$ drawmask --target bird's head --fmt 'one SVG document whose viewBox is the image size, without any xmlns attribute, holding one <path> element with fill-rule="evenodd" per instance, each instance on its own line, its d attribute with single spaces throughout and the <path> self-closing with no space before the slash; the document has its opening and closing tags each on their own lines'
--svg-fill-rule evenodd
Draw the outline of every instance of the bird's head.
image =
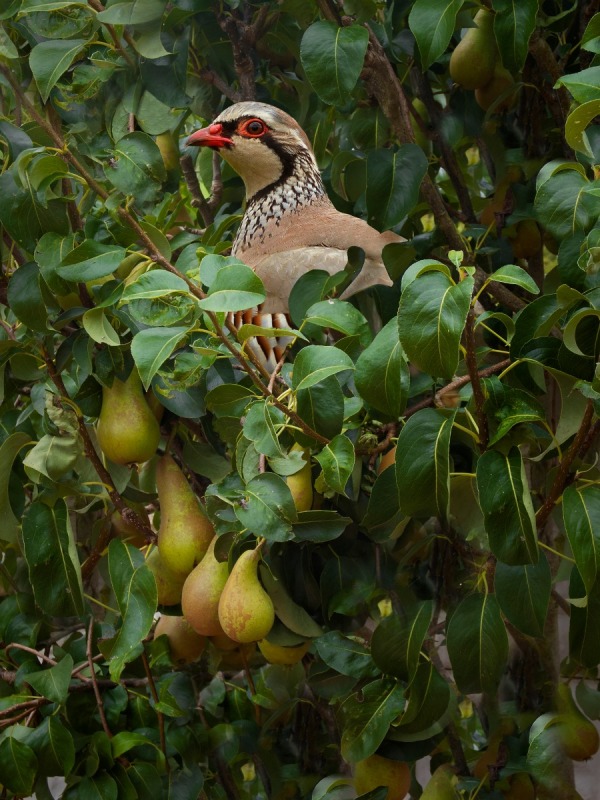
<svg viewBox="0 0 600 800">
<path fill-rule="evenodd" d="M 299 164 L 318 173 L 318 167 L 308 137 L 295 120 L 286 113 L 268 104 L 252 101 L 234 104 L 222 112 L 210 125 L 195 132 L 187 140 L 187 145 L 206 146 L 216 149 L 244 180 L 248 200 L 260 191 L 280 182 L 293 174 Z"/>
</svg>

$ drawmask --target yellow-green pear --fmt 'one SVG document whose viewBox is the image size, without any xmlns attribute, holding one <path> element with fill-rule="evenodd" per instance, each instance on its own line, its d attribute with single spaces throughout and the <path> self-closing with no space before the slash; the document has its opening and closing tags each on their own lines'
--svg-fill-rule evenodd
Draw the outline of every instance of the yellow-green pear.
<svg viewBox="0 0 600 800">
<path fill-rule="evenodd" d="M 284 646 L 273 643 L 267 639 L 263 639 L 258 642 L 258 647 L 267 662 L 277 665 L 289 666 L 294 665 L 300 662 L 310 647 L 310 640 L 297 645 L 289 646 Z"/>
<path fill-rule="evenodd" d="M 493 30 L 494 14 L 486 9 L 479 9 L 474 18 L 475 27 L 468 29 L 460 42 L 452 53 L 449 64 L 450 75 L 454 81 L 466 89 L 472 90 L 480 88 L 492 80 L 497 57 L 497 47 Z"/>
<path fill-rule="evenodd" d="M 498 113 L 509 110 L 514 104 L 516 99 L 515 92 L 510 90 L 516 88 L 515 82 L 511 74 L 506 68 L 499 64 L 497 64 L 494 69 L 493 77 L 489 82 L 475 90 L 475 100 L 482 109 L 487 111 L 494 105 L 494 112 Z"/>
<path fill-rule="evenodd" d="M 156 467 L 156 481 L 161 515 L 158 536 L 158 547 L 162 560 L 171 570 L 188 575 L 196 564 L 203 558 L 214 535 L 214 529 L 182 471 L 170 455 L 164 455 L 158 461 Z"/>
<path fill-rule="evenodd" d="M 267 636 L 274 623 L 274 607 L 271 599 L 260 583 L 257 572 L 260 555 L 260 549 L 244 551 L 233 567 L 219 600 L 218 613 L 220 622 L 224 632 L 229 638 L 241 643 L 250 643 L 259 641 Z"/>
<path fill-rule="evenodd" d="M 158 601 L 159 605 L 170 606 L 180 604 L 183 585 L 187 576 L 185 573 L 179 573 L 172 570 L 164 564 L 160 554 L 158 548 L 154 547 L 149 553 L 146 558 L 146 564 L 153 574 L 156 581 Z"/>
<path fill-rule="evenodd" d="M 304 464 L 299 471 L 286 477 L 286 481 L 292 495 L 297 511 L 304 511 L 312 509 L 313 495 L 313 491 L 312 476 L 310 458 L 310 451 L 303 448 L 299 445 L 295 444 L 291 447 L 291 451 L 301 451 L 303 455 Z"/>
<path fill-rule="evenodd" d="M 219 600 L 229 575 L 227 562 L 218 562 L 214 554 L 214 548 L 218 537 L 215 536 L 211 542 L 206 553 L 198 565 L 190 572 L 183 586 L 181 601 L 183 615 L 197 632 L 205 636 L 217 636 L 223 634 L 223 630 L 219 621 L 218 610 Z"/>
<path fill-rule="evenodd" d="M 455 788 L 457 781 L 450 764 L 441 764 L 434 772 L 424 789 L 421 800 L 459 800 L 460 796 Z"/>
<path fill-rule="evenodd" d="M 559 723 L 557 729 L 558 737 L 566 755 L 573 760 L 580 761 L 589 759 L 598 751 L 600 744 L 600 738 L 596 727 L 579 709 L 574 700 L 568 684 L 560 683 L 557 690 L 557 709 L 559 713 Z"/>
<path fill-rule="evenodd" d="M 97 424 L 97 439 L 102 452 L 112 461 L 122 465 L 147 461 L 155 454 L 160 438 L 160 427 L 144 396 L 143 387 L 135 366 L 126 381 L 121 381 L 115 377 L 111 387 L 103 386 L 103 397 L 101 409 Z"/>
<path fill-rule="evenodd" d="M 364 794 L 382 786 L 388 787 L 387 800 L 403 800 L 409 791 L 411 780 L 410 768 L 407 763 L 386 758 L 379 755 L 374 754 L 365 759 L 357 762 L 353 765 L 354 783 L 358 795 Z"/>
<path fill-rule="evenodd" d="M 205 637 L 201 636 L 192 628 L 184 617 L 177 616 L 161 615 L 154 632 L 154 638 L 164 635 L 168 637 L 172 661 L 178 664 L 187 664 L 197 660 L 203 653 L 206 643 Z"/>
</svg>

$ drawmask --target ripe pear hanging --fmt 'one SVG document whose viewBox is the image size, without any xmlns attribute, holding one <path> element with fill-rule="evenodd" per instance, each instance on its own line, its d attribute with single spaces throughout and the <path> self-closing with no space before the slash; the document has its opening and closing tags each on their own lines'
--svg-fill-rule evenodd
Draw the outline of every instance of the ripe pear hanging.
<svg viewBox="0 0 600 800">
<path fill-rule="evenodd" d="M 158 534 L 158 549 L 162 560 L 167 567 L 175 572 L 188 575 L 196 564 L 203 558 L 214 535 L 214 530 L 184 474 L 170 455 L 164 455 L 158 461 L 156 469 L 156 479 L 161 516 L 160 526 Z"/>
<path fill-rule="evenodd" d="M 475 27 L 468 29 L 464 36 L 451 55 L 449 66 L 450 74 L 453 80 L 464 88 L 472 90 L 480 88 L 492 80 L 497 57 L 497 47 L 493 29 L 494 14 L 486 9 L 479 9 L 474 18 Z"/>
<path fill-rule="evenodd" d="M 103 386 L 103 397 L 101 410 L 97 424 L 97 439 L 102 452 L 112 461 L 119 464 L 141 463 L 150 459 L 155 453 L 160 440 L 160 427 L 144 396 L 143 387 L 135 366 L 124 383 L 115 377 L 111 387 Z"/>
<path fill-rule="evenodd" d="M 189 574 L 184 584 L 181 600 L 183 614 L 193 628 L 200 634 L 207 636 L 215 636 L 223 634 L 223 630 L 219 621 L 218 610 L 219 600 L 229 575 L 227 562 L 218 562 L 214 555 L 214 548 L 218 537 L 215 536 L 211 542 L 206 553 L 201 561 Z"/>
<path fill-rule="evenodd" d="M 273 625 L 275 616 L 272 600 L 259 582 L 257 571 L 260 558 L 260 549 L 244 551 L 233 567 L 219 600 L 218 613 L 220 622 L 225 634 L 235 641 L 242 643 L 256 642 L 266 637 Z"/>
</svg>

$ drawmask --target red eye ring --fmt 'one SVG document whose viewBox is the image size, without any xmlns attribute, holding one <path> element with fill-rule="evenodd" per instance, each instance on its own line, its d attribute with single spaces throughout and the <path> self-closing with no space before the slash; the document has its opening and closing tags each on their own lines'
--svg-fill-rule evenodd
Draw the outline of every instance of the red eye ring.
<svg viewBox="0 0 600 800">
<path fill-rule="evenodd" d="M 240 128 L 240 133 L 249 138 L 259 138 L 267 131 L 267 127 L 263 121 L 257 118 L 252 118 L 243 123 Z"/>
</svg>

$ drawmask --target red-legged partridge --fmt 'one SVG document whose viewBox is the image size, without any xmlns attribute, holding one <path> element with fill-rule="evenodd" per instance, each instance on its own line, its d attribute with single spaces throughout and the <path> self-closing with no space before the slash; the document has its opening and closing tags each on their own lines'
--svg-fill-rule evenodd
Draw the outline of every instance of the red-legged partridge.
<svg viewBox="0 0 600 800">
<path fill-rule="evenodd" d="M 288 327 L 284 315 L 288 310 L 288 300 L 294 283 L 308 270 L 321 269 L 333 274 L 341 270 L 347 262 L 347 249 L 351 246 L 361 246 L 366 257 L 363 269 L 341 296 L 345 298 L 374 285 L 392 285 L 381 258 L 382 249 L 387 243 L 404 241 L 392 231 L 381 233 L 360 219 L 336 210 L 327 196 L 311 145 L 305 133 L 290 115 L 270 105 L 253 101 L 234 104 L 222 112 L 212 124 L 192 134 L 186 144 L 213 147 L 242 177 L 246 190 L 246 210 L 232 247 L 232 254 L 252 268 L 263 282 L 267 296 L 261 307 L 262 316 L 273 315 L 274 327 Z M 269 322 L 263 319 L 261 324 L 268 326 Z"/>
</svg>

